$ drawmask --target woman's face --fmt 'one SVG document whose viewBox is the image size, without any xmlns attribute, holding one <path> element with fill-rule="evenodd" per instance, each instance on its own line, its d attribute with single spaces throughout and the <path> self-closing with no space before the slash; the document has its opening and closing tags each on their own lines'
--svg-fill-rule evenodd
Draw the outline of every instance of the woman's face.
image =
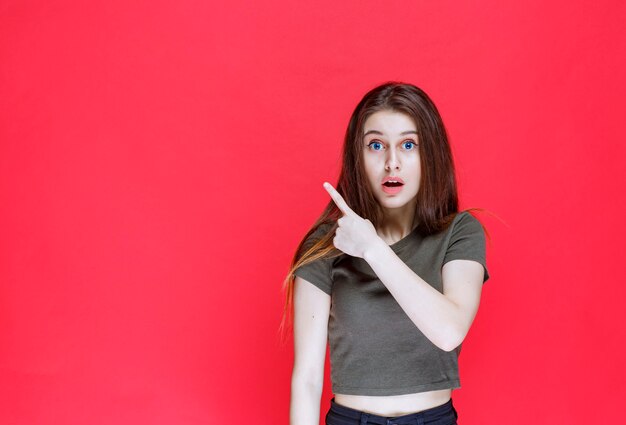
<svg viewBox="0 0 626 425">
<path fill-rule="evenodd" d="M 376 199 L 384 209 L 393 209 L 403 207 L 411 203 L 415 205 L 421 177 L 420 155 L 418 147 L 418 139 L 416 125 L 410 116 L 403 113 L 387 110 L 372 113 L 364 123 L 364 136 L 363 140 L 364 162 L 365 171 L 371 188 Z M 386 183 L 386 180 L 395 180 L 404 184 L 392 183 Z"/>
</svg>

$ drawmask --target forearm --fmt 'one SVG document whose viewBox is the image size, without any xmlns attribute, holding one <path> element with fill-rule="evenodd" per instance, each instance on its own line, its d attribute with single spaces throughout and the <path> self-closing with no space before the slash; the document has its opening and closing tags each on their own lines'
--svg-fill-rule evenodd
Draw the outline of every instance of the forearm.
<svg viewBox="0 0 626 425">
<path fill-rule="evenodd" d="M 290 425 L 319 425 L 320 415 L 320 403 L 322 391 L 322 386 L 310 384 L 292 375 L 291 388 L 290 411 Z"/>
<path fill-rule="evenodd" d="M 421 278 L 402 261 L 382 239 L 381 243 L 374 246 L 364 254 L 364 258 L 410 319 L 431 342 L 443 350 L 449 351 L 455 348 L 460 338 L 458 325 L 461 319 L 460 311 L 456 304 Z"/>
</svg>

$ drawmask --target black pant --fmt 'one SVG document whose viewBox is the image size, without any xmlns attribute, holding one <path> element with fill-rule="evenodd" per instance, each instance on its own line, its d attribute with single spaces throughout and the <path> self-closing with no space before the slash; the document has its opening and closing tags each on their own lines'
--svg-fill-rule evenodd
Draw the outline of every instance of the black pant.
<svg viewBox="0 0 626 425">
<path fill-rule="evenodd" d="M 368 424 L 391 425 L 457 425 L 457 413 L 452 403 L 452 399 L 442 405 L 427 409 L 419 412 L 401 416 L 393 417 L 388 417 L 380 416 L 364 412 L 340 405 L 335 402 L 333 397 L 331 400 L 331 406 L 326 416 L 326 425 L 363 425 Z"/>
</svg>

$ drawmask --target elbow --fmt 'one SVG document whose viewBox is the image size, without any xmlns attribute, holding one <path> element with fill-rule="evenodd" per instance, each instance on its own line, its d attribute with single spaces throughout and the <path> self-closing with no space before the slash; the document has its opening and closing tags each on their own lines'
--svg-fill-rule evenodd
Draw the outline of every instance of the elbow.
<svg viewBox="0 0 626 425">
<path fill-rule="evenodd" d="M 318 382 L 302 381 L 291 381 L 291 392 L 302 396 L 306 396 L 321 397 L 323 390 L 323 384 Z"/>
<path fill-rule="evenodd" d="M 292 388 L 297 388 L 298 390 L 312 393 L 317 394 L 317 393 L 321 394 L 323 387 L 323 371 L 322 374 L 310 375 L 305 375 L 297 373 L 293 373 L 291 381 Z"/>
<path fill-rule="evenodd" d="M 461 343 L 447 343 L 449 344 L 444 344 L 439 347 L 440 348 L 444 351 L 449 352 L 450 352 L 456 349 L 460 344 Z"/>
<path fill-rule="evenodd" d="M 454 328 L 444 333 L 443 337 L 438 345 L 439 348 L 447 352 L 450 352 L 456 349 L 463 341 L 466 335 L 466 333 L 458 329 Z"/>
</svg>

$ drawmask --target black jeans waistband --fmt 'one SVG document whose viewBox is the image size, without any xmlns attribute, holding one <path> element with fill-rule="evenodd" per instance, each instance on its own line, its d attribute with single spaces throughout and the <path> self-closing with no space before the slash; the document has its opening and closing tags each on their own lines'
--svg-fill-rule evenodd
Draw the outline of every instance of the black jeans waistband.
<svg viewBox="0 0 626 425">
<path fill-rule="evenodd" d="M 450 399 L 444 404 L 415 413 L 393 417 L 387 417 L 364 412 L 341 405 L 337 404 L 333 397 L 331 400 L 331 406 L 329 411 L 327 417 L 339 415 L 345 418 L 350 418 L 352 422 L 359 424 L 400 425 L 407 424 L 420 424 L 437 423 L 441 419 L 448 417 L 456 418 L 456 411 L 453 406 L 452 399 Z"/>
</svg>

